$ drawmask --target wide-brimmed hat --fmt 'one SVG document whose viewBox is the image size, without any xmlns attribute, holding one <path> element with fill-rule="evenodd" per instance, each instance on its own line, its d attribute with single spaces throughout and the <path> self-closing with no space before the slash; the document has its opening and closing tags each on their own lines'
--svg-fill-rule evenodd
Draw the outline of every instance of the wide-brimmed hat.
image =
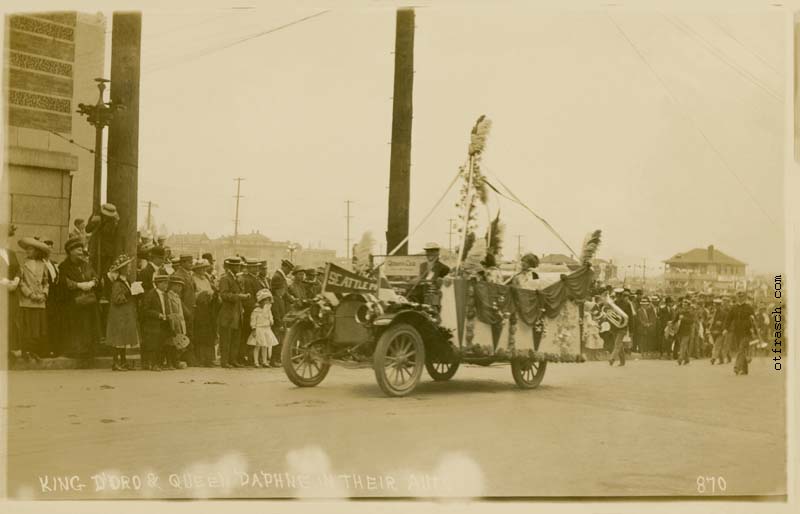
<svg viewBox="0 0 800 514">
<path fill-rule="evenodd" d="M 267 299 L 272 300 L 273 296 L 270 290 L 266 289 L 260 289 L 256 294 L 256 298 L 257 302 L 261 302 L 262 300 Z"/>
<path fill-rule="evenodd" d="M 76 248 L 80 247 L 83 248 L 84 244 L 81 238 L 74 237 L 67 240 L 65 244 L 65 252 L 69 253 Z"/>
<path fill-rule="evenodd" d="M 125 254 L 121 254 L 114 261 L 109 268 L 109 271 L 116 271 L 128 265 L 133 259 Z"/>
<path fill-rule="evenodd" d="M 424 245 L 423 250 L 427 252 L 430 251 L 440 251 L 441 249 L 440 245 L 438 243 L 434 242 L 429 242 Z"/>
<path fill-rule="evenodd" d="M 51 250 L 45 243 L 35 238 L 31 237 L 23 237 L 18 242 L 19 246 L 26 250 L 32 248 L 42 251 L 44 253 L 49 254 Z"/>
<path fill-rule="evenodd" d="M 194 269 L 192 270 L 200 269 L 205 267 L 209 267 L 211 266 L 209 262 L 205 259 L 200 259 L 196 261 L 195 261 L 192 267 Z"/>
<path fill-rule="evenodd" d="M 105 216 L 118 218 L 118 214 L 116 206 L 110 203 L 106 203 L 101 206 L 101 214 Z"/>
</svg>

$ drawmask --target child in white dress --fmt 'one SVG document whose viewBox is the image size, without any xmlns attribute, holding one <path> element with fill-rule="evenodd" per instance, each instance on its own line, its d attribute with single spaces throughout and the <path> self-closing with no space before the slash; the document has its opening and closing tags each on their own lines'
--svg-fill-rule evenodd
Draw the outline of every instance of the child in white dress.
<svg viewBox="0 0 800 514">
<path fill-rule="evenodd" d="M 255 367 L 261 367 L 268 368 L 271 354 L 271 349 L 279 343 L 271 328 L 274 322 L 274 320 L 271 309 L 273 296 L 268 289 L 263 289 L 257 292 L 256 297 L 258 305 L 252 312 L 250 322 L 252 330 L 248 340 L 247 344 L 253 347 L 253 362 Z"/>
</svg>

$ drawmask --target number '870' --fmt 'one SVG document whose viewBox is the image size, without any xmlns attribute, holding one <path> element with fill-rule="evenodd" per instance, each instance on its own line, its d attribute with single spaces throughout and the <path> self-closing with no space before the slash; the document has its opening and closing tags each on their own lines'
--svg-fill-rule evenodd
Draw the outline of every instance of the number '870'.
<svg viewBox="0 0 800 514">
<path fill-rule="evenodd" d="M 708 476 L 698 476 L 696 481 L 697 487 L 697 492 L 701 494 L 725 492 L 727 488 L 727 483 L 724 477 Z"/>
</svg>

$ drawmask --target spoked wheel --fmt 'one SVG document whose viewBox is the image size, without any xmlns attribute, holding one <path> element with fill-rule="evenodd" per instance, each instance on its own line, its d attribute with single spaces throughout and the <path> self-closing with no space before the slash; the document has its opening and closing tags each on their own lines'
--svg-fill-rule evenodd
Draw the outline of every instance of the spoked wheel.
<svg viewBox="0 0 800 514">
<path fill-rule="evenodd" d="M 330 364 L 326 362 L 322 353 L 323 347 L 317 344 L 310 344 L 315 338 L 313 327 L 302 323 L 297 323 L 291 327 L 284 340 L 282 351 L 282 360 L 284 371 L 291 382 L 300 387 L 312 387 L 321 383 L 329 372 Z"/>
<path fill-rule="evenodd" d="M 512 371 L 512 375 L 518 387 L 525 389 L 532 389 L 538 387 L 542 381 L 547 367 L 547 361 L 537 361 L 527 360 L 525 361 L 512 361 L 511 365 Z"/>
<path fill-rule="evenodd" d="M 386 395 L 397 397 L 404 396 L 412 392 L 420 380 L 425 361 L 425 348 L 419 332 L 411 325 L 404 323 L 400 323 L 385 331 L 378 340 L 375 351 L 373 364 L 377 382 Z"/>
<path fill-rule="evenodd" d="M 430 377 L 435 381 L 446 381 L 451 379 L 455 374 L 459 367 L 460 361 L 454 356 L 449 359 L 438 356 L 433 356 L 430 358 L 425 360 L 426 369 Z"/>
</svg>

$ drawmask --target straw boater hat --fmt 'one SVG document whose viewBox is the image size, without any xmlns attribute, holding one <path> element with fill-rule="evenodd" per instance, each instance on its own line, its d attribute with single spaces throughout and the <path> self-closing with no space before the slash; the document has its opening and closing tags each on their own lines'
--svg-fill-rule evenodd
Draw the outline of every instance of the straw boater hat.
<svg viewBox="0 0 800 514">
<path fill-rule="evenodd" d="M 170 275 L 168 279 L 170 284 L 176 284 L 185 285 L 185 284 L 184 280 L 180 277 L 173 274 L 174 275 Z"/>
<path fill-rule="evenodd" d="M 179 261 L 182 262 L 191 262 L 194 260 L 192 255 L 188 254 L 181 254 L 179 257 Z"/>
<path fill-rule="evenodd" d="M 256 298 L 257 302 L 261 302 L 262 300 L 267 299 L 272 300 L 273 296 L 269 289 L 260 289 L 256 294 Z"/>
<path fill-rule="evenodd" d="M 295 266 L 294 265 L 292 262 L 286 259 L 282 259 L 281 262 L 281 266 L 285 266 L 289 268 L 291 270 L 293 270 Z"/>
<path fill-rule="evenodd" d="M 434 242 L 427 242 L 423 248 L 426 252 L 432 251 L 436 251 L 437 252 L 441 250 L 440 245 Z"/>
<path fill-rule="evenodd" d="M 110 203 L 106 203 L 101 206 L 101 214 L 105 216 L 119 218 L 116 206 Z"/>
<path fill-rule="evenodd" d="M 69 253 L 76 248 L 84 246 L 83 241 L 81 238 L 74 237 L 67 240 L 65 244 L 65 252 Z"/>
<path fill-rule="evenodd" d="M 161 282 L 165 282 L 170 280 L 170 275 L 163 273 L 158 273 L 153 276 L 153 282 L 156 283 Z"/>
<path fill-rule="evenodd" d="M 49 254 L 51 250 L 46 244 L 39 240 L 32 237 L 23 237 L 18 242 L 19 246 L 26 250 L 32 248 L 39 250 L 46 254 Z"/>
<path fill-rule="evenodd" d="M 120 254 L 112 264 L 109 269 L 110 272 L 116 271 L 128 265 L 133 259 L 125 254 Z"/>
</svg>

